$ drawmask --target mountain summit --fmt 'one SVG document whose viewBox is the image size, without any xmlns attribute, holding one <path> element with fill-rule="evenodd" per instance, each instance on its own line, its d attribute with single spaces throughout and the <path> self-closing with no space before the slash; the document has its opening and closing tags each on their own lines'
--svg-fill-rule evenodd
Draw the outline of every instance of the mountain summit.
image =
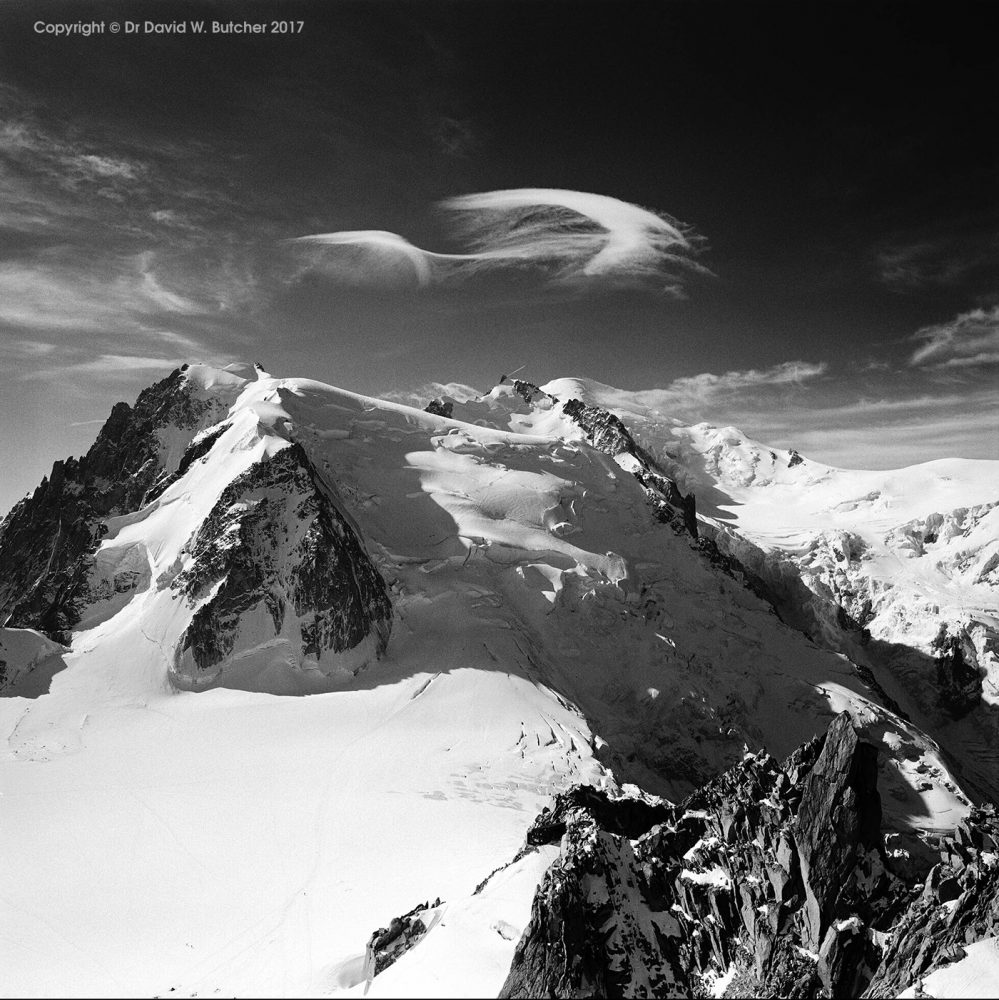
<svg viewBox="0 0 999 1000">
<path fill-rule="evenodd" d="M 951 461 L 884 473 L 841 471 L 750 441 L 735 429 L 680 424 L 593 380 L 505 381 L 475 400 L 437 399 L 416 408 L 254 368 L 254 379 L 187 364 L 112 413 L 85 457 L 64 461 L 0 523 L 0 707 L 7 733 L 4 839 L 47 860 L 7 892 L 16 911 L 8 973 L 19 992 L 327 994 L 371 988 L 372 995 L 527 995 L 542 986 L 558 995 L 686 995 L 737 974 L 801 996 L 866 988 L 894 961 L 892 988 L 907 989 L 940 961 L 903 961 L 884 936 L 901 921 L 917 921 L 915 885 L 955 877 L 974 895 L 991 875 L 989 817 L 974 806 L 996 797 L 999 517 L 996 463 Z M 610 930 L 562 941 L 587 949 L 586 974 L 557 965 L 538 938 L 554 911 L 567 926 L 607 928 L 613 911 L 645 928 L 620 937 L 623 959 L 601 958 Z M 776 871 L 753 836 L 784 860 L 787 890 L 734 891 Z M 960 823 L 974 847 L 975 881 L 947 854 Z M 747 936 L 749 910 L 783 906 L 796 929 L 776 918 Z M 71 984 L 56 956 L 68 940 L 85 957 Z M 964 908 L 972 937 L 988 938 L 988 917 Z M 658 908 L 680 908 L 690 922 L 664 930 Z M 594 877 L 618 887 L 598 903 L 588 887 Z M 649 871 L 690 871 L 664 888 Z M 537 834 L 535 815 L 567 815 Z M 845 976 L 857 952 L 867 972 Z"/>
</svg>

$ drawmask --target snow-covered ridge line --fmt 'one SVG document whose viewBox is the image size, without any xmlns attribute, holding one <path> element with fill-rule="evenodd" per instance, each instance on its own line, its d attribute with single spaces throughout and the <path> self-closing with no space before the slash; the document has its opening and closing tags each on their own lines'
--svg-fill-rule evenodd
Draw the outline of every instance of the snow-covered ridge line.
<svg viewBox="0 0 999 1000">
<path fill-rule="evenodd" d="M 33 494 L 16 505 L 0 524 L 0 622 L 12 627 L 32 627 L 63 640 L 79 620 L 82 606 L 90 600 L 85 577 L 107 519 L 139 511 L 157 482 L 174 472 L 193 437 L 225 415 L 246 381 L 225 371 L 185 366 L 140 394 L 134 408 L 125 403 L 117 403 L 86 456 L 58 461 Z"/>
<path fill-rule="evenodd" d="M 693 540 L 676 505 L 661 511 L 642 475 L 665 496 L 676 468 L 660 461 L 654 438 L 678 425 L 609 411 L 583 386 L 523 393 L 508 383 L 441 413 L 368 397 L 308 379 L 274 378 L 259 367 L 252 382 L 194 365 L 146 392 L 152 410 L 176 391 L 209 406 L 190 426 L 118 418 L 97 450 L 111 457 L 87 483 L 109 507 L 75 507 L 85 545 L 75 557 L 58 542 L 58 517 L 78 486 L 21 508 L 17 537 L 0 528 L 9 558 L 0 575 L 31 565 L 31 599 L 63 616 L 65 644 L 53 645 L 36 631 L 4 629 L 0 641 L 17 680 L 1 693 L 3 837 L 15 860 L 3 967 L 13 992 L 319 994 L 362 990 L 369 935 L 423 901 L 441 899 L 442 920 L 371 983 L 371 995 L 496 995 L 504 983 L 538 883 L 558 852 L 553 843 L 520 855 L 526 827 L 554 793 L 580 783 L 609 793 L 630 782 L 674 802 L 762 749 L 782 759 L 847 711 L 864 741 L 877 748 L 884 828 L 901 836 L 894 849 L 914 855 L 970 811 L 969 801 L 931 737 L 896 712 L 848 661 L 781 622 L 707 539 Z M 697 491 L 702 513 L 719 521 L 722 498 L 705 482 Z M 681 867 L 701 872 L 698 852 Z M 65 964 L 67 940 L 80 960 Z"/>
<path fill-rule="evenodd" d="M 995 777 L 999 742 L 991 716 L 999 692 L 999 462 L 982 460 L 938 460 L 903 469 L 875 472 L 842 470 L 751 440 L 735 427 L 688 426 L 649 409 L 641 393 L 628 393 L 587 379 L 558 379 L 541 387 L 546 395 L 571 394 L 614 413 L 628 433 L 676 483 L 696 497 L 701 532 L 787 621 L 826 647 L 850 656 L 889 705 L 897 706 L 950 747 L 979 794 L 999 795 Z"/>
</svg>

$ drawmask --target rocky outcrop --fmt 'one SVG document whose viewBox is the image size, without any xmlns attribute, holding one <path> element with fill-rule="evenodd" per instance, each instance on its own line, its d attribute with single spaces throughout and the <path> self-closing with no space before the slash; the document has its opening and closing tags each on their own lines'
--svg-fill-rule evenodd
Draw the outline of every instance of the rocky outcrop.
<svg viewBox="0 0 999 1000">
<path fill-rule="evenodd" d="M 379 928 L 371 936 L 366 947 L 364 970 L 365 979 L 369 982 L 421 941 L 435 921 L 443 904 L 441 899 L 437 898 L 433 903 L 424 902 L 401 916 L 392 919 L 388 927 Z"/>
<path fill-rule="evenodd" d="M 188 382 L 185 365 L 140 394 L 133 408 L 123 402 L 117 403 L 86 456 L 58 461 L 33 494 L 15 506 L 0 525 L 0 623 L 11 627 L 36 629 L 64 643 L 88 601 L 87 582 L 93 555 L 103 534 L 103 519 L 139 510 L 159 481 L 172 474 L 171 460 L 200 430 L 217 422 L 229 409 L 232 393 L 203 394 Z"/>
<path fill-rule="evenodd" d="M 204 433 L 198 434 L 186 449 L 176 470 L 172 473 L 160 476 L 156 482 L 146 493 L 143 498 L 143 503 L 150 503 L 161 495 L 175 482 L 184 476 L 195 462 L 207 456 L 213 446 L 230 427 L 230 423 L 223 423 L 209 429 Z"/>
<path fill-rule="evenodd" d="M 570 399 L 563 404 L 563 412 L 585 430 L 592 445 L 599 450 L 611 455 L 626 454 L 637 455 L 642 452 L 625 425 L 616 415 L 597 407 L 589 406 L 577 399 Z"/>
<path fill-rule="evenodd" d="M 392 610 L 384 583 L 338 503 L 330 484 L 318 474 L 301 445 L 293 444 L 250 468 L 226 488 L 187 548 L 184 568 L 170 584 L 198 608 L 177 647 L 173 676 L 182 685 L 226 684 L 234 655 L 283 639 L 290 668 L 315 667 L 325 674 L 338 668 L 338 656 L 368 644 L 374 657 L 382 654 L 389 638 Z"/>
<path fill-rule="evenodd" d="M 876 748 L 859 739 L 846 713 L 836 718 L 825 735 L 806 744 L 781 765 L 765 753 L 750 756 L 676 806 L 632 801 L 630 806 L 593 789 L 566 792 L 533 826 L 528 840 L 561 844 L 561 853 L 539 886 L 501 996 L 700 997 L 723 972 L 731 978 L 727 996 L 894 996 L 959 951 L 959 945 L 996 933 L 999 916 L 996 888 L 999 827 L 994 812 L 975 811 L 958 833 L 937 845 L 940 862 L 923 885 L 911 873 L 891 871 L 883 845 Z"/>
<path fill-rule="evenodd" d="M 695 498 L 693 494 L 683 495 L 672 480 L 654 471 L 642 469 L 634 473 L 636 477 L 643 487 L 659 521 L 670 525 L 679 533 L 683 530 L 695 540 L 700 539 L 696 515 Z"/>
<path fill-rule="evenodd" d="M 542 390 L 536 385 L 528 381 L 517 379 L 512 379 L 512 386 L 517 393 L 526 403 L 531 404 L 540 397 L 547 400 L 552 403 L 558 403 L 558 398 Z M 500 381 L 501 385 L 505 381 L 506 375 Z"/>
<path fill-rule="evenodd" d="M 424 411 L 438 416 L 447 418 L 451 418 L 453 414 L 454 402 L 437 398 L 432 400 L 424 409 Z"/>
<path fill-rule="evenodd" d="M 529 829 L 525 840 L 530 848 L 559 842 L 576 815 L 583 812 L 591 816 L 601 829 L 619 836 L 635 839 L 658 823 L 670 821 L 676 816 L 673 807 L 659 800 L 628 797 L 612 799 L 590 786 L 575 786 L 557 797 L 553 807 L 545 807 Z"/>
<path fill-rule="evenodd" d="M 974 809 L 951 836 L 943 838 L 940 848 L 940 861 L 929 874 L 922 891 L 892 930 L 892 941 L 867 992 L 870 997 L 895 997 L 937 968 L 963 957 L 963 946 L 999 934 L 999 817 L 994 806 Z"/>
<path fill-rule="evenodd" d="M 694 539 L 699 538 L 694 494 L 683 495 L 674 481 L 662 473 L 649 453 L 639 445 L 621 419 L 614 414 L 600 408 L 586 405 L 577 399 L 570 399 L 563 404 L 563 412 L 572 419 L 586 432 L 589 444 L 612 457 L 627 455 L 635 460 L 634 474 L 642 486 L 659 520 L 687 533 Z"/>
<path fill-rule="evenodd" d="M 849 896 L 856 888 L 849 879 L 856 866 L 858 852 L 877 856 L 880 849 L 881 803 L 877 788 L 877 749 L 873 746 L 859 741 L 847 715 L 840 715 L 829 729 L 822 752 L 803 782 L 801 799 L 792 829 L 805 889 L 805 930 L 803 946 L 814 951 L 824 944 L 824 937 L 835 913 L 855 910 L 862 904 Z"/>
<path fill-rule="evenodd" d="M 972 639 L 963 628 L 953 629 L 946 623 L 942 623 L 939 632 L 932 642 L 930 647 L 936 663 L 936 679 L 940 704 L 953 718 L 961 718 L 980 704 L 985 671 L 978 668 L 976 647 Z"/>
</svg>

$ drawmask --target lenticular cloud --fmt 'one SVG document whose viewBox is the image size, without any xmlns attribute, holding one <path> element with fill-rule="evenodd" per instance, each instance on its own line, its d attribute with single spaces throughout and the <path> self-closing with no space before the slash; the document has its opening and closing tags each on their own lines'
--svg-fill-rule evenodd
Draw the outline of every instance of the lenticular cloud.
<svg viewBox="0 0 999 1000">
<path fill-rule="evenodd" d="M 693 272 L 707 272 L 695 259 L 703 239 L 670 217 L 606 196 L 565 190 L 536 188 L 496 191 L 450 198 L 441 204 L 466 252 L 437 253 L 417 247 L 398 234 L 375 230 L 327 233 L 301 237 L 291 242 L 324 249 L 311 263 L 328 274 L 355 283 L 424 285 L 504 268 L 534 268 L 557 285 L 617 285 L 646 287 L 677 297 L 683 296 L 685 278 Z"/>
</svg>

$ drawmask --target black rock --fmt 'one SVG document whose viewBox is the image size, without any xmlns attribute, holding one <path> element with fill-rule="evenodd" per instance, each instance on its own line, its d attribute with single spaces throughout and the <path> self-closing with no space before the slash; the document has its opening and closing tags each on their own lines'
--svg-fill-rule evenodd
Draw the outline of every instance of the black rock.
<svg viewBox="0 0 999 1000">
<path fill-rule="evenodd" d="M 453 402 L 440 399 L 432 399 L 424 409 L 426 412 L 447 418 L 451 418 L 453 414 Z"/>
<path fill-rule="evenodd" d="M 292 611 L 301 623 L 299 657 L 318 659 L 328 650 L 338 653 L 353 649 L 373 635 L 377 656 L 384 652 L 390 634 L 392 611 L 385 584 L 337 501 L 331 485 L 321 477 L 300 445 L 293 444 L 252 467 L 226 488 L 188 547 L 192 564 L 171 583 L 194 603 L 212 589 L 212 598 L 200 605 L 179 644 L 174 669 L 174 680 L 183 684 L 225 683 L 219 674 L 240 635 L 240 618 L 257 606 L 264 608 L 276 635 L 281 634 L 287 614 Z"/>
<path fill-rule="evenodd" d="M 930 645 L 937 665 L 936 674 L 940 704 L 953 718 L 961 718 L 980 704 L 985 671 L 978 667 L 974 644 L 961 628 L 952 633 L 946 623 L 941 625 L 939 632 Z"/>
<path fill-rule="evenodd" d="M 849 883 L 848 876 L 855 867 L 859 853 L 880 851 L 881 802 L 877 787 L 877 750 L 871 744 L 861 744 L 847 714 L 837 716 L 827 732 L 822 752 L 805 780 L 793 830 L 806 892 L 804 947 L 816 952 L 824 938 L 835 908 Z"/>
<path fill-rule="evenodd" d="M 168 427 L 193 439 L 198 431 L 217 422 L 228 410 L 231 400 L 221 395 L 202 398 L 189 386 L 183 370 L 178 369 L 140 394 L 133 408 L 124 402 L 116 403 L 95 442 L 83 458 L 55 462 L 51 473 L 32 493 L 13 508 L 0 525 L 0 620 L 11 627 L 36 629 L 64 643 L 90 597 L 87 582 L 93 555 L 104 532 L 103 519 L 139 510 L 158 481 L 175 470 L 164 467 L 165 449 L 157 433 Z"/>
<path fill-rule="evenodd" d="M 392 919 L 388 927 L 380 928 L 372 934 L 366 947 L 365 966 L 365 975 L 369 980 L 382 972 L 418 943 L 428 931 L 428 912 L 442 906 L 442 899 L 438 898 L 432 903 L 424 902 L 401 916 Z"/>
<path fill-rule="evenodd" d="M 958 877 L 961 896 L 947 904 L 959 915 L 961 931 L 941 935 L 940 894 L 953 895 L 952 872 L 934 879 L 930 899 L 923 898 L 921 883 L 901 881 L 884 868 L 876 748 L 858 738 L 847 714 L 836 718 L 824 737 L 808 742 L 781 764 L 763 752 L 750 757 L 693 793 L 679 807 L 649 805 L 623 824 L 621 802 L 591 788 L 564 793 L 534 824 L 528 837 L 536 844 L 560 842 L 562 850 L 537 889 L 529 922 L 518 944 L 501 997 L 566 997 L 703 996 L 714 977 L 726 970 L 734 975 L 726 995 L 807 998 L 897 994 L 945 959 L 946 948 L 986 935 L 999 920 L 994 856 L 982 848 L 996 844 L 994 813 L 976 815 L 944 845 L 944 851 L 963 851 L 968 861 Z M 932 943 L 906 928 L 930 926 Z"/>
</svg>

